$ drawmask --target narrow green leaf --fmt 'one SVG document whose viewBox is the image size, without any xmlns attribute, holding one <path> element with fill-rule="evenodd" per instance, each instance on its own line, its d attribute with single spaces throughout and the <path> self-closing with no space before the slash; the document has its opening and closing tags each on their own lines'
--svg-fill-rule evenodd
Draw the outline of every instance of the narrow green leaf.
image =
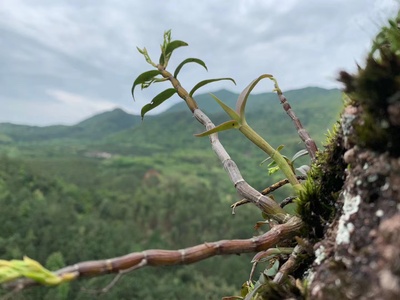
<svg viewBox="0 0 400 300">
<path fill-rule="evenodd" d="M 303 165 L 298 168 L 295 169 L 300 172 L 303 175 L 307 176 L 309 171 L 310 171 L 311 167 L 310 169 L 310 166 L 306 165 Z"/>
<path fill-rule="evenodd" d="M 160 57 L 159 61 L 160 65 L 166 66 L 171 56 L 173 51 L 179 47 L 188 46 L 188 45 L 186 42 L 178 40 L 174 40 L 176 41 L 169 42 L 166 46 L 164 44 Z"/>
<path fill-rule="evenodd" d="M 308 151 L 305 149 L 303 149 L 299 151 L 292 157 L 292 160 L 291 158 L 292 163 L 297 159 L 300 157 L 304 156 L 308 154 Z"/>
<path fill-rule="evenodd" d="M 168 45 L 171 41 L 171 29 L 168 30 L 164 32 L 163 46 L 166 47 L 166 45 Z"/>
<path fill-rule="evenodd" d="M 238 122 L 234 120 L 230 120 L 230 121 L 225 122 L 209 130 L 199 134 L 195 134 L 196 137 L 202 137 L 210 135 L 214 133 L 223 131 L 228 130 L 234 128 L 239 128 L 239 126 L 240 126 Z"/>
<path fill-rule="evenodd" d="M 279 260 L 276 260 L 272 266 L 263 272 L 264 274 L 268 276 L 272 276 L 276 275 L 276 274 L 279 270 Z"/>
<path fill-rule="evenodd" d="M 168 45 L 171 41 L 171 30 L 168 30 L 164 32 L 163 44 L 161 46 L 161 53 L 159 61 L 159 64 L 164 66 L 164 64 L 166 56 L 166 49 Z"/>
<path fill-rule="evenodd" d="M 271 255 L 271 251 L 266 250 L 264 251 L 258 252 L 253 258 L 251 261 L 251 263 L 257 262 L 257 263 L 261 262 L 265 262 L 265 261 L 270 259 L 274 257 L 272 256 L 276 256 L 276 253 L 272 253 Z"/>
<path fill-rule="evenodd" d="M 149 81 L 150 81 L 156 76 L 160 74 L 161 74 L 161 72 L 157 70 L 150 70 L 139 75 L 135 80 L 132 87 L 131 92 L 134 99 L 134 90 L 136 86 L 140 84 L 141 85 Z"/>
<path fill-rule="evenodd" d="M 226 80 L 230 80 L 231 81 L 236 85 L 236 82 L 231 78 L 215 78 L 217 79 L 212 79 L 204 80 L 195 85 L 192 89 L 189 94 L 192 97 L 195 92 L 195 91 L 207 84 L 218 81 Z"/>
<path fill-rule="evenodd" d="M 250 93 L 258 83 L 261 80 L 265 78 L 272 78 L 273 76 L 269 74 L 263 74 L 256 79 L 251 82 L 242 92 L 239 96 L 236 105 L 236 112 L 240 115 L 242 119 L 244 119 L 245 107 Z"/>
<path fill-rule="evenodd" d="M 259 165 L 261 166 L 262 165 L 266 162 L 271 159 L 271 157 L 267 157 L 267 158 L 262 161 L 261 161 Z"/>
<path fill-rule="evenodd" d="M 282 144 L 277 147 L 276 151 L 280 152 L 285 146 Z M 271 157 L 269 157 L 265 159 L 260 163 L 260 166 L 269 160 L 273 158 Z M 272 164 L 267 165 L 269 166 Z"/>
<path fill-rule="evenodd" d="M 165 55 L 166 54 L 168 56 L 176 49 L 180 47 L 187 46 L 189 45 L 186 42 L 178 40 L 175 40 L 167 44 Z"/>
<path fill-rule="evenodd" d="M 280 152 L 285 146 L 282 144 L 278 146 L 276 150 L 276 151 Z"/>
<path fill-rule="evenodd" d="M 159 59 L 159 64 L 165 67 L 165 55 L 163 51 L 162 52 Z"/>
<path fill-rule="evenodd" d="M 143 50 L 138 47 L 136 47 L 139 53 L 143 55 L 145 55 L 146 51 L 145 53 L 145 47 Z"/>
<path fill-rule="evenodd" d="M 217 102 L 231 118 L 240 123 L 240 116 L 231 108 L 225 104 L 217 97 L 213 94 L 212 93 L 210 94 Z"/>
<path fill-rule="evenodd" d="M 199 64 L 205 68 L 208 72 L 208 70 L 205 64 L 202 60 L 195 58 L 187 58 L 179 64 L 174 73 L 174 77 L 177 78 L 177 76 L 181 69 L 185 64 L 194 62 L 195 63 Z"/>
<path fill-rule="evenodd" d="M 144 106 L 143 107 L 141 111 L 141 116 L 143 120 L 145 114 L 161 104 L 162 103 L 176 93 L 176 91 L 174 88 L 170 88 L 166 90 L 165 90 L 154 97 L 150 103 Z"/>
<path fill-rule="evenodd" d="M 244 299 L 245 300 L 250 300 L 254 299 L 257 294 L 259 289 L 268 281 L 269 281 L 269 278 L 263 273 L 261 273 L 260 276 L 259 280 L 255 283 L 253 290 L 249 293 L 248 293 Z"/>
</svg>

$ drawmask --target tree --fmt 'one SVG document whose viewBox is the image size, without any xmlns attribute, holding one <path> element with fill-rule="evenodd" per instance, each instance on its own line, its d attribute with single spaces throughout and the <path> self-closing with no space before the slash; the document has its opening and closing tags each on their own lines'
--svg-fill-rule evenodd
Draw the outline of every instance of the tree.
<svg viewBox="0 0 400 300">
<path fill-rule="evenodd" d="M 176 79 L 182 67 L 188 63 L 196 63 L 206 68 L 204 62 L 196 58 L 190 58 L 183 61 L 171 75 L 167 70 L 168 63 L 174 50 L 187 45 L 184 41 L 172 40 L 170 31 L 165 32 L 159 63 L 154 63 L 145 49 L 137 49 L 154 68 L 138 76 L 132 87 L 132 95 L 137 85 L 146 88 L 158 82 L 170 81 L 173 87 L 158 94 L 141 112 L 142 116 L 177 93 L 185 102 L 197 120 L 206 127 L 206 131 L 197 136 L 209 136 L 213 148 L 238 192 L 245 199 L 233 204 L 233 208 L 248 203 L 256 205 L 263 213 L 270 229 L 260 236 L 242 240 L 224 240 L 207 243 L 180 250 L 148 250 L 110 259 L 84 262 L 63 268 L 55 272 L 48 271 L 34 261 L 27 258 L 23 261 L 2 261 L 0 267 L 0 278 L 16 291 L 39 283 L 56 284 L 85 276 L 94 276 L 110 273 L 118 273 L 117 277 L 105 290 L 113 286 L 118 278 L 122 275 L 148 265 L 156 266 L 192 263 L 217 255 L 258 252 L 252 262 L 269 261 L 267 268 L 256 281 L 252 281 L 252 273 L 243 286 L 241 296 L 235 299 L 287 299 L 291 298 L 334 299 L 395 299 L 400 293 L 400 217 L 399 212 L 400 149 L 400 13 L 395 21 L 390 21 L 388 27 L 384 27 L 375 40 L 365 65 L 354 76 L 342 71 L 339 79 L 345 84 L 346 102 L 341 119 L 329 137 L 325 150 L 318 152 L 314 143 L 291 108 L 273 75 L 263 74 L 248 85 L 239 97 L 235 111 L 216 97 L 212 96 L 232 120 L 216 126 L 198 107 L 192 95 L 204 85 L 219 80 L 234 80 L 230 78 L 211 79 L 200 82 L 188 93 Z M 280 154 L 281 147 L 275 149 L 255 132 L 246 122 L 245 109 L 249 93 L 263 79 L 271 79 L 284 109 L 292 120 L 306 149 L 298 153 L 291 159 Z M 261 192 L 254 189 L 243 179 L 238 168 L 218 139 L 218 131 L 237 129 L 271 157 L 270 172 L 281 171 L 285 178 Z M 289 183 L 292 188 L 287 198 L 279 203 L 269 196 L 271 191 Z M 302 154 L 309 154 L 312 162 L 311 168 L 305 166 L 295 169 L 293 161 Z M 296 202 L 296 212 L 288 212 L 282 208 L 289 202 Z M 29 278 L 16 279 L 22 276 Z"/>
</svg>

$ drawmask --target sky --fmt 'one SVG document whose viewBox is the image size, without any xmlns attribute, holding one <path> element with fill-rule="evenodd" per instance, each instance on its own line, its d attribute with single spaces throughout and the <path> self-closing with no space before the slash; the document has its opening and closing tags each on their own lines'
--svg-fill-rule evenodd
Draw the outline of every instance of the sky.
<svg viewBox="0 0 400 300">
<path fill-rule="evenodd" d="M 236 86 L 227 81 L 210 84 L 197 93 L 211 92 L 223 88 L 239 93 L 254 79 L 264 73 L 273 74 L 278 80 L 282 91 L 314 86 L 329 88 L 341 88 L 336 79 L 339 70 L 355 71 L 357 62 L 362 65 L 370 47 L 372 39 L 386 22 L 388 17 L 394 17 L 399 9 L 399 2 L 395 0 L 332 0 L 328 1 L 314 0 L 218 0 L 191 1 L 187 0 L 57 0 L 0 0 L 0 122 L 42 126 L 58 124 L 72 125 L 98 113 L 119 107 L 130 113 L 139 114 L 141 107 L 163 90 L 170 87 L 167 83 L 160 83 L 142 92 L 139 87 L 133 101 L 130 90 L 134 79 L 143 72 L 152 69 L 138 52 L 135 47 L 147 48 L 153 60 L 157 61 L 164 31 L 171 29 L 173 39 L 186 41 L 190 47 L 179 48 L 173 53 L 169 66 L 171 72 L 184 58 L 193 57 L 202 59 L 208 67 L 208 72 L 196 64 L 185 65 L 179 76 L 183 87 L 189 90 L 198 82 L 204 79 L 230 76 L 236 80 Z M 270 92 L 273 88 L 270 82 L 264 81 L 255 92 Z M 160 106 L 156 113 L 181 100 L 176 96 L 170 101 Z"/>
</svg>

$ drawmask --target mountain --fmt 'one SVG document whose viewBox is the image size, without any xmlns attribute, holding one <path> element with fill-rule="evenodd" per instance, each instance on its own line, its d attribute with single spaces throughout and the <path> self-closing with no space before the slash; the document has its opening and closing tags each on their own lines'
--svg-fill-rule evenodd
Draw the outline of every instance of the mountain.
<svg viewBox="0 0 400 300">
<path fill-rule="evenodd" d="M 110 135 L 117 134 L 123 131 L 134 128 L 142 124 L 141 117 L 127 113 L 121 109 L 115 109 L 94 116 L 72 126 L 59 125 L 42 127 L 36 126 L 18 125 L 7 123 L 0 123 L 0 143 L 21 142 L 35 142 L 67 139 L 68 140 L 74 139 L 97 140 L 104 138 Z M 304 108 L 303 104 L 307 107 L 304 111 L 308 118 L 324 118 L 325 115 L 329 115 L 332 111 L 338 111 L 338 107 L 341 105 L 340 98 L 340 91 L 336 89 L 329 90 L 313 87 L 285 92 L 285 94 L 293 107 L 299 107 Z M 282 113 L 279 102 L 275 93 L 264 93 L 262 94 L 250 95 L 246 109 L 247 115 L 254 115 L 255 118 L 260 117 L 264 118 L 269 115 L 278 113 Z M 154 116 L 145 116 L 145 125 L 151 122 L 161 122 L 164 127 L 174 123 L 169 119 L 174 115 L 183 113 L 190 118 L 186 104 L 183 101 L 176 104 L 160 115 Z M 201 94 L 195 97 L 195 98 L 202 110 L 211 115 L 215 115 L 219 118 L 223 118 L 224 114 L 221 108 L 209 94 Z M 230 107 L 235 108 L 236 102 L 239 95 L 226 90 L 221 90 L 213 93 Z M 305 112 L 308 108 L 309 112 Z"/>
<path fill-rule="evenodd" d="M 204 131 L 182 101 L 162 114 L 141 118 L 117 109 L 99 114 L 72 126 L 53 126 L 43 127 L 6 124 L 0 124 L 0 204 L 2 208 L 2 229 L 0 233 L 0 259 L 18 259 L 25 255 L 38 260 L 51 270 L 81 261 L 108 258 L 146 249 L 180 249 L 209 241 L 224 239 L 248 238 L 257 234 L 253 226 L 261 219 L 260 212 L 252 205 L 238 208 L 234 218 L 231 214 L 230 205 L 239 199 L 221 164 L 211 149 L 209 138 L 197 138 L 192 134 Z M 205 290 L 215 289 L 207 299 L 236 293 L 236 288 L 248 277 L 250 255 L 242 255 L 211 259 L 185 268 L 143 269 L 140 276 L 127 276 L 105 295 L 106 299 L 157 299 L 161 293 L 169 299 L 203 299 Z M 285 145 L 281 152 L 290 158 L 303 146 L 290 119 L 285 113 L 276 94 L 256 94 L 249 98 L 246 116 L 248 123 L 274 147 Z M 327 130 L 335 123 L 342 106 L 340 91 L 314 88 L 286 92 L 288 100 L 305 127 L 320 146 Z M 237 164 L 245 180 L 260 190 L 283 178 L 279 172 L 269 176 L 266 164 L 260 165 L 267 156 L 236 130 L 219 133 L 220 140 Z M 66 290 L 50 289 L 30 289 L 23 297 L 27 299 L 92 299 L 93 295 L 86 292 L 107 285 L 110 278 L 105 277 L 92 280 L 84 280 L 64 286 Z M 195 96 L 199 105 L 216 125 L 230 119 L 208 94 Z M 229 106 L 234 107 L 238 95 L 224 90 L 214 93 Z M 288 195 L 279 190 L 273 193 L 276 200 L 281 200 Z M 306 158 L 301 158 L 295 166 L 310 163 Z"/>
<path fill-rule="evenodd" d="M 337 89 L 325 89 L 317 87 L 308 87 L 305 88 L 288 91 L 284 93 L 290 102 L 320 102 L 325 100 L 329 97 L 332 99 L 338 98 L 341 92 Z M 265 93 L 250 95 L 246 110 L 247 112 L 259 110 L 260 107 L 270 107 L 270 101 L 274 101 L 275 103 L 279 103 L 276 93 L 271 92 L 269 93 Z M 207 113 L 210 114 L 218 113 L 222 111 L 221 107 L 218 104 L 210 95 L 210 93 L 205 94 L 201 94 L 197 96 L 195 94 L 195 98 L 200 108 Z M 235 108 L 237 99 L 239 95 L 224 89 L 212 93 L 230 107 Z M 171 107 L 167 112 L 187 111 L 186 103 L 181 102 Z"/>
<path fill-rule="evenodd" d="M 94 116 L 79 123 L 73 126 L 73 127 L 81 129 L 80 137 L 86 137 L 97 138 L 131 128 L 141 124 L 141 117 L 127 113 L 121 109 L 118 108 L 111 111 L 102 113 Z"/>
<path fill-rule="evenodd" d="M 114 169 L 121 174 L 121 167 L 125 167 L 126 179 L 134 173 L 139 173 L 138 178 L 150 169 L 179 174 L 180 170 L 193 168 L 193 162 L 203 163 L 214 157 L 207 138 L 197 138 L 192 135 L 201 132 L 205 129 L 196 121 L 182 101 L 159 115 L 145 117 L 143 122 L 139 116 L 129 114 L 120 109 L 116 109 L 96 115 L 73 126 L 52 126 L 42 127 L 8 124 L 0 124 L 0 154 L 23 159 L 45 173 L 51 172 L 51 176 L 65 176 L 76 184 L 82 184 L 95 173 L 103 172 L 105 167 Z M 249 124 L 274 147 L 284 144 L 283 155 L 291 156 L 304 147 L 300 141 L 292 122 L 283 109 L 276 94 L 272 93 L 250 95 L 246 109 L 246 118 Z M 337 120 L 342 105 L 341 92 L 336 89 L 329 90 L 313 87 L 286 92 L 285 94 L 292 107 L 304 126 L 320 146 L 325 138 L 325 134 Z M 220 138 L 230 154 L 241 167 L 244 174 L 250 178 L 254 178 L 255 185 L 261 185 L 264 179 L 258 176 L 259 168 L 253 168 L 266 158 L 264 153 L 237 131 L 232 130 L 220 133 Z M 201 94 L 195 97 L 201 109 L 206 112 L 216 125 L 228 120 L 228 116 L 208 94 Z M 214 93 L 229 106 L 234 107 L 238 94 L 223 90 Z M 108 185 L 107 174 L 98 181 Z M 87 166 L 87 175 L 82 175 L 83 166 Z"/>
<path fill-rule="evenodd" d="M 141 117 L 129 114 L 119 108 L 96 115 L 72 126 L 61 125 L 47 126 L 41 127 L 37 126 L 17 125 L 9 123 L 0 123 L 0 142 L 11 141 L 19 142 L 38 141 L 45 141 L 63 139 L 93 139 L 102 138 L 109 134 L 113 134 L 125 129 L 132 128 L 141 123 Z"/>
</svg>

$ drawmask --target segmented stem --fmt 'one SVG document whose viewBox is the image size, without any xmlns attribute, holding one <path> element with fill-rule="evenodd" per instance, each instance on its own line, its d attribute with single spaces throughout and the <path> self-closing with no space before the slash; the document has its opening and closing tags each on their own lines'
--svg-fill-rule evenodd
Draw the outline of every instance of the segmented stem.
<svg viewBox="0 0 400 300">
<path fill-rule="evenodd" d="M 286 178 L 275 183 L 261 191 L 261 194 L 266 195 L 267 195 L 278 189 L 286 184 L 290 183 L 288 182 L 290 181 Z M 236 207 L 252 202 L 245 198 L 231 205 L 231 207 L 233 210 L 233 214 Z M 299 180 L 305 180 L 306 178 L 306 176 L 299 175 L 295 177 Z M 280 207 L 284 207 L 286 205 L 282 205 L 282 203 L 281 202 Z"/>
<path fill-rule="evenodd" d="M 275 84 L 275 89 L 276 91 L 283 108 L 288 115 L 292 120 L 297 130 L 299 136 L 302 140 L 303 141 L 310 156 L 313 162 L 316 158 L 316 153 L 318 149 L 315 142 L 310 136 L 308 132 L 306 130 L 301 123 L 299 119 L 295 114 L 291 107 L 286 98 L 279 87 L 275 78 L 271 78 L 271 80 L 273 80 Z"/>
<path fill-rule="evenodd" d="M 274 200 L 267 196 L 263 195 L 247 183 L 243 178 L 235 162 L 231 158 L 219 140 L 217 134 L 212 134 L 209 136 L 212 148 L 220 160 L 239 194 L 253 203 L 271 218 L 280 223 L 286 222 L 291 216 L 284 211 Z M 172 74 L 165 70 L 163 66 L 157 65 L 158 69 L 163 77 L 168 79 L 177 91 L 179 96 L 185 101 L 197 120 L 209 130 L 215 127 L 215 126 L 205 113 L 200 110 L 195 101 L 181 85 L 180 83 Z"/>
<path fill-rule="evenodd" d="M 248 239 L 224 240 L 206 243 L 183 249 L 175 250 L 169 250 L 153 249 L 140 252 L 135 252 L 119 257 L 104 260 L 88 261 L 65 267 L 55 272 L 56 275 L 61 276 L 67 274 L 72 275 L 76 278 L 102 275 L 112 273 L 126 273 L 147 266 L 165 266 L 191 264 L 217 255 L 228 255 L 262 251 L 275 246 L 284 240 L 289 239 L 297 235 L 303 226 L 302 221 L 296 217 L 292 217 L 289 221 L 284 224 L 277 225 L 267 232 L 262 235 Z M 30 279 L 21 279 L 7 284 L 8 288 L 14 288 L 19 290 L 31 286 L 38 285 L 38 283 Z"/>
</svg>

